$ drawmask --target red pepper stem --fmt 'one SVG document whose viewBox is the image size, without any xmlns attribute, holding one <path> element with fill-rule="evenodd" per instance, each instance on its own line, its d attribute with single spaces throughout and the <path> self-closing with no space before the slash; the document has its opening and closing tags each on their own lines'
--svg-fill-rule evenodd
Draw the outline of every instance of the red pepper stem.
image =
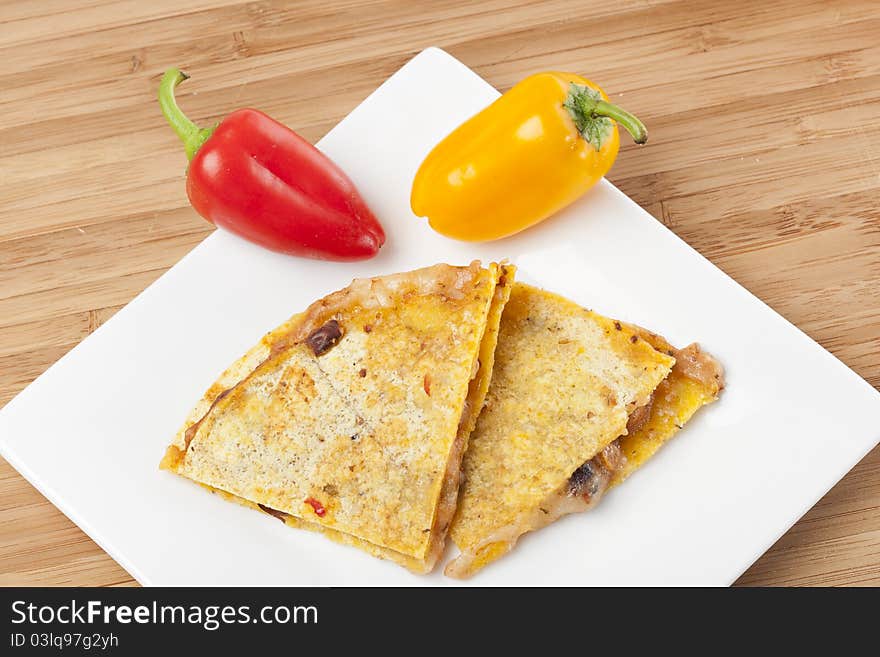
<svg viewBox="0 0 880 657">
<path fill-rule="evenodd" d="M 637 117 L 618 106 L 603 100 L 597 100 L 593 109 L 594 115 L 607 117 L 613 119 L 625 128 L 629 132 L 636 144 L 642 144 L 646 143 L 648 135 L 646 127 Z"/>
<path fill-rule="evenodd" d="M 215 125 L 209 128 L 200 128 L 185 115 L 178 106 L 174 94 L 174 90 L 179 83 L 190 77 L 175 67 L 165 71 L 159 86 L 158 97 L 162 112 L 167 121 L 184 144 L 185 149 L 188 159 L 191 160 L 199 149 L 213 133 L 217 126 Z"/>
</svg>

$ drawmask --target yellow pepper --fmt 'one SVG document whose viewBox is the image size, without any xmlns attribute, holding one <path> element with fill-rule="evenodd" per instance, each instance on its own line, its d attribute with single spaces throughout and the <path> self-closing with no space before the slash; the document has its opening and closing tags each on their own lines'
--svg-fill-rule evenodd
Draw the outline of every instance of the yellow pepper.
<svg viewBox="0 0 880 657">
<path fill-rule="evenodd" d="M 609 171 L 619 150 L 618 122 L 628 130 L 637 143 L 646 143 L 647 131 L 637 118 L 611 103 L 600 88 L 585 78 L 570 73 L 544 72 L 524 79 L 486 108 L 462 124 L 435 147 L 421 165 L 414 179 L 411 196 L 411 207 L 416 215 L 428 218 L 431 226 L 442 235 L 466 241 L 490 240 L 512 235 L 545 219 L 576 200 Z"/>
</svg>

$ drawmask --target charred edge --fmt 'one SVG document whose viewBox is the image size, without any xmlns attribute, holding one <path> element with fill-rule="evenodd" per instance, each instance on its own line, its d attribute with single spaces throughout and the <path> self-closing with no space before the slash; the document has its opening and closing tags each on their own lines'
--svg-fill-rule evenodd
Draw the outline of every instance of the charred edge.
<svg viewBox="0 0 880 657">
<path fill-rule="evenodd" d="M 258 503 L 259 508 L 266 513 L 284 522 L 285 522 L 289 514 Z"/>
<path fill-rule="evenodd" d="M 200 419 L 187 428 L 184 434 L 184 452 L 188 451 L 192 441 L 199 428 L 203 422 L 219 402 L 229 395 L 236 386 L 224 390 L 218 394 L 211 404 L 208 410 Z"/>
</svg>

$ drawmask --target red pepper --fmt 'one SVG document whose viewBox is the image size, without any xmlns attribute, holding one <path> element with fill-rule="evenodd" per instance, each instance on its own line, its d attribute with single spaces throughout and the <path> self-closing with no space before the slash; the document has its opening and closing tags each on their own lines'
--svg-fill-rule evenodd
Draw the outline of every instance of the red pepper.
<svg viewBox="0 0 880 657">
<path fill-rule="evenodd" d="M 312 507 L 315 513 L 319 517 L 324 517 L 326 513 L 326 510 L 322 504 L 317 500 L 312 497 L 308 497 L 303 501 Z"/>
<path fill-rule="evenodd" d="M 176 69 L 170 69 L 164 74 L 159 90 L 159 100 L 164 116 L 183 142 L 190 162 L 187 173 L 187 193 L 193 208 L 206 219 L 264 247 L 285 253 L 322 259 L 347 261 L 373 257 L 386 240 L 383 229 L 345 173 L 325 155 L 289 128 L 254 109 L 242 109 L 232 113 L 215 127 L 200 129 L 181 112 L 174 98 L 174 88 L 189 76 Z"/>
</svg>

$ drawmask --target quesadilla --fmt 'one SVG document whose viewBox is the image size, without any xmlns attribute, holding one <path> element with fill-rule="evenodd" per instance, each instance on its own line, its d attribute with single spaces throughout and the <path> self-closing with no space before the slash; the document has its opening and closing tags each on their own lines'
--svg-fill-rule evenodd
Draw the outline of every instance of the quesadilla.
<svg viewBox="0 0 880 657">
<path fill-rule="evenodd" d="M 440 265 L 396 275 L 354 281 L 349 287 L 327 296 L 275 329 L 224 373 L 193 410 L 160 465 L 235 500 L 283 520 L 286 524 L 318 531 L 419 572 L 430 571 L 440 556 L 457 498 L 461 459 L 489 384 L 502 309 L 511 291 L 514 267 L 476 262 L 467 267 Z"/>
<path fill-rule="evenodd" d="M 608 488 L 624 480 L 680 428 L 700 406 L 714 400 L 723 384 L 720 366 L 694 344 L 679 352 L 654 333 L 593 313 L 559 296 L 517 282 L 502 316 L 492 382 L 463 462 L 463 484 L 450 535 L 462 553 L 446 567 L 446 575 L 465 578 L 511 550 L 521 535 L 548 525 L 562 516 L 591 508 Z"/>
</svg>

